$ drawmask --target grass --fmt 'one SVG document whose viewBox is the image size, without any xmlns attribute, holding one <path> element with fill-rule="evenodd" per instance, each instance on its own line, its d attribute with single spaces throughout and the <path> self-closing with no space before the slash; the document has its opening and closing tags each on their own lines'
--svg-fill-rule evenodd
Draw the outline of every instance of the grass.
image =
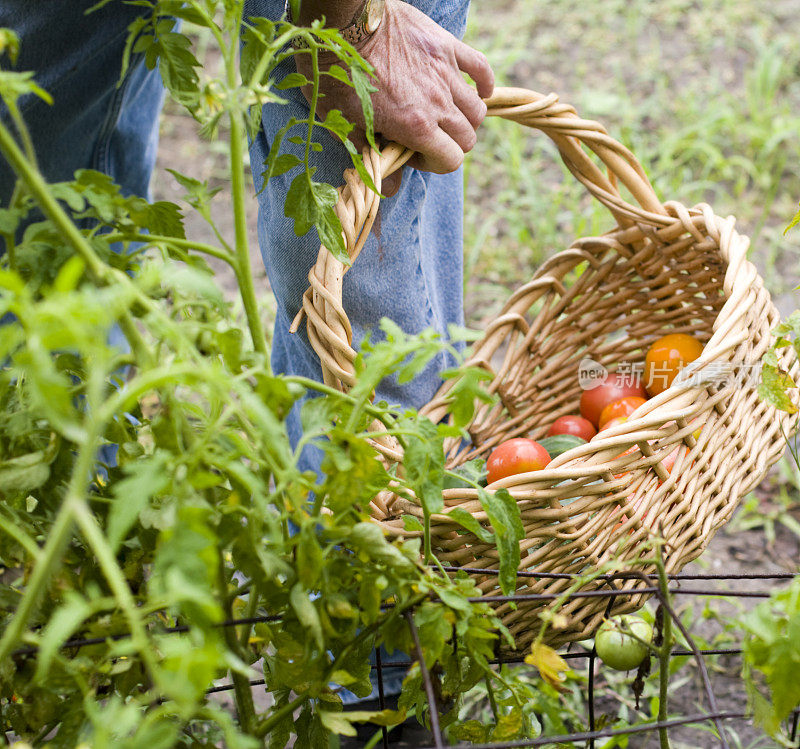
<svg viewBox="0 0 800 749">
<path fill-rule="evenodd" d="M 720 215 L 736 215 L 739 229 L 753 238 L 751 255 L 774 295 L 793 305 L 789 291 L 798 283 L 797 260 L 800 253 L 800 233 L 782 235 L 800 200 L 800 52 L 792 29 L 800 11 L 800 1 L 766 2 L 607 0 L 600 4 L 566 0 L 520 0 L 503 4 L 483 1 L 474 3 L 466 40 L 486 53 L 495 69 L 498 83 L 556 92 L 587 118 L 601 121 L 612 135 L 630 147 L 644 165 L 660 197 L 689 205 L 708 201 Z M 544 258 L 569 245 L 574 237 L 601 232 L 613 224 L 603 208 L 586 197 L 581 186 L 559 166 L 557 153 L 542 135 L 504 121 L 486 121 L 477 149 L 469 156 L 466 171 L 467 208 L 465 217 L 466 291 L 468 322 L 479 323 L 496 311 L 511 290 L 525 282 Z"/>
</svg>

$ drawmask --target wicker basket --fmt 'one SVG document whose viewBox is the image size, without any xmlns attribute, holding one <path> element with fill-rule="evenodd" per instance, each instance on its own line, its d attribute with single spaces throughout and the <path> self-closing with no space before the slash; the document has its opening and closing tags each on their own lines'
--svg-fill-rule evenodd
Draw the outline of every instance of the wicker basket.
<svg viewBox="0 0 800 749">
<path fill-rule="evenodd" d="M 687 208 L 677 202 L 660 203 L 635 157 L 595 122 L 582 119 L 556 96 L 509 88 L 497 90 L 488 103 L 488 113 L 540 130 L 553 140 L 571 173 L 612 213 L 617 227 L 602 236 L 583 238 L 546 261 L 529 282 L 517 290 L 490 324 L 468 363 L 486 368 L 492 375 L 490 390 L 500 396 L 496 406 L 481 405 L 469 429 L 474 447 L 454 439 L 445 445 L 449 468 L 487 453 L 501 441 L 518 436 L 541 437 L 556 418 L 575 411 L 580 395 L 579 364 L 588 357 L 612 369 L 622 362 L 642 362 L 649 343 L 669 331 L 692 333 L 704 343 L 703 356 L 665 392 L 645 402 L 626 423 L 602 433 L 606 435 L 558 457 L 545 470 L 508 477 L 489 487 L 506 487 L 518 502 L 524 527 L 520 570 L 539 573 L 587 573 L 616 560 L 617 568 L 651 572 L 640 560 L 649 553 L 651 534 L 658 528 L 666 542 L 664 553 L 669 573 L 698 556 L 740 501 L 784 450 L 784 434 L 793 428 L 793 418 L 758 399 L 757 365 L 780 318 L 753 265 L 744 258 L 749 240 L 735 231 L 733 218 L 720 218 L 706 205 Z M 344 390 L 353 385 L 354 359 L 349 321 L 342 304 L 342 280 L 347 268 L 322 246 L 303 303 L 310 340 L 320 357 L 326 383 Z M 475 489 L 445 490 L 445 511 L 432 520 L 432 547 L 443 564 L 496 570 L 498 551 L 447 518 L 447 511 L 460 506 L 489 526 Z M 350 170 L 338 206 L 351 259 L 355 262 L 375 219 L 380 199 Z M 560 606 L 559 628 L 551 628 L 548 638 L 553 645 L 590 636 L 607 612 L 607 599 L 577 596 Z M 535 600 L 516 604 L 497 602 L 497 609 L 521 647 L 537 633 L 545 601 Z M 404 531 L 402 514 L 422 515 L 419 505 L 393 496 L 380 496 L 371 505 L 373 519 L 394 535 L 420 535 Z M 410 151 L 395 144 L 366 156 L 366 165 L 377 186 L 410 158 Z M 519 577 L 517 593 L 562 594 L 571 583 L 565 577 Z M 421 412 L 436 422 L 447 417 L 449 381 Z M 641 607 L 645 594 L 615 598 L 614 614 Z M 388 461 L 402 459 L 402 451 L 394 441 L 383 438 L 375 444 Z M 680 444 L 686 445 L 671 473 L 660 462 Z M 496 575 L 488 575 L 479 582 L 485 595 L 499 594 Z M 585 145 L 607 166 L 608 177 L 584 151 Z M 628 203 L 617 189 L 619 180 L 639 204 Z M 798 365 L 788 352 L 783 364 L 795 374 Z M 593 580 L 584 589 L 599 589 L 610 583 Z"/>
</svg>

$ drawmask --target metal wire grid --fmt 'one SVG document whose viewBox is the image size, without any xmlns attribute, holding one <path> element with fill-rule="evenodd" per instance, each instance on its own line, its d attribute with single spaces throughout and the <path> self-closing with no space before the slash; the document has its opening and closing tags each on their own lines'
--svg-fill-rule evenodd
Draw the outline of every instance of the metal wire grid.
<svg viewBox="0 0 800 749">
<path fill-rule="evenodd" d="M 561 735 L 486 744 L 447 744 L 438 721 L 439 712 L 432 679 L 424 660 L 418 632 L 413 620 L 413 609 L 404 612 L 414 644 L 414 657 L 404 662 L 393 661 L 391 667 L 409 667 L 418 662 L 429 708 L 433 745 L 421 749 L 508 749 L 585 742 L 587 749 L 594 749 L 596 740 L 613 736 L 650 733 L 660 729 L 711 721 L 716 728 L 720 748 L 731 749 L 721 721 L 747 718 L 746 712 L 719 711 L 704 659 L 711 655 L 736 655 L 742 652 L 739 648 L 699 649 L 658 586 L 647 585 L 643 587 L 572 592 L 567 594 L 522 594 L 503 596 L 483 596 L 471 600 L 489 603 L 524 602 L 599 596 L 609 598 L 609 612 L 613 601 L 618 596 L 651 594 L 683 635 L 690 648 L 672 650 L 675 656 L 693 656 L 700 672 L 708 708 L 708 712 L 623 728 L 597 729 L 595 719 L 595 650 L 561 653 L 565 660 L 588 659 L 588 678 L 587 694 L 589 730 Z M 724 581 L 789 581 L 796 576 L 790 573 L 771 574 L 668 574 L 668 580 L 680 583 L 687 581 L 719 582 Z M 670 595 L 709 596 L 740 598 L 769 598 L 771 590 L 734 590 L 714 588 L 683 588 L 678 586 L 668 588 Z M 128 632 L 99 637 L 70 639 L 62 645 L 62 649 L 74 649 L 127 638 Z M 261 615 L 225 620 L 216 626 L 223 627 L 279 621 L 282 615 Z M 383 686 L 383 666 L 379 649 L 375 649 L 376 661 L 372 668 L 376 673 L 380 709 L 387 707 Z M 598 576 L 598 580 L 614 581 L 635 579 L 649 582 L 651 578 L 639 573 L 619 573 Z M 793 711 L 790 741 L 800 749 L 800 708 Z M 498 575 L 498 570 L 467 568 L 445 567 L 445 571 L 460 571 L 477 576 Z M 574 579 L 571 574 L 524 572 L 520 571 L 518 577 Z M 522 656 L 498 656 L 490 662 L 495 665 L 523 662 Z M 205 690 L 208 695 L 232 691 L 235 685 L 228 683 Z M 36 654 L 36 646 L 27 646 L 14 651 L 13 655 L 19 657 Z M 192 625 L 178 625 L 160 630 L 164 633 L 186 633 Z M 382 728 L 382 747 L 389 749 L 388 730 Z M 250 680 L 250 687 L 265 686 L 265 679 Z"/>
</svg>

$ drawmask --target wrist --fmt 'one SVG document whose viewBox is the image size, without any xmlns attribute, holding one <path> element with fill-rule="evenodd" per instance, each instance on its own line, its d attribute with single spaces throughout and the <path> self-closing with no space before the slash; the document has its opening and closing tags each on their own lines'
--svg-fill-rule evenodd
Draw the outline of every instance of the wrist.
<svg viewBox="0 0 800 749">
<path fill-rule="evenodd" d="M 324 17 L 326 28 L 337 28 L 345 40 L 358 49 L 372 37 L 380 26 L 383 20 L 386 0 L 356 0 L 356 2 L 324 2 L 320 0 L 303 0 L 297 22 L 292 19 L 290 0 L 286 0 L 285 9 L 286 15 L 289 20 L 303 26 L 309 25 L 315 20 Z"/>
</svg>

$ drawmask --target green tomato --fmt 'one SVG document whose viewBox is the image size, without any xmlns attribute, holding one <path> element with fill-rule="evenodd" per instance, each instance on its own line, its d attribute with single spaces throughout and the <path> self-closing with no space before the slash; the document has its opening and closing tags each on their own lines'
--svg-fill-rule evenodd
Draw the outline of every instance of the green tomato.
<svg viewBox="0 0 800 749">
<path fill-rule="evenodd" d="M 606 620 L 599 629 L 595 638 L 595 646 L 598 655 L 604 663 L 611 668 L 622 671 L 627 671 L 639 666 L 644 659 L 648 652 L 648 647 L 643 643 L 650 643 L 652 636 L 652 627 L 642 617 L 631 615 L 622 615 Z"/>
</svg>

